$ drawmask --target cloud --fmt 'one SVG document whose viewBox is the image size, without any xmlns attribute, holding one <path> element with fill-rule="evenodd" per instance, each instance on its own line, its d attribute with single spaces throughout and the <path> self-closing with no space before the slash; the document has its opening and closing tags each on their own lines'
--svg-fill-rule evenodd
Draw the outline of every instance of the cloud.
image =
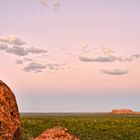
<svg viewBox="0 0 140 140">
<path fill-rule="evenodd" d="M 45 65 L 37 62 L 33 62 L 29 64 L 23 69 L 23 70 L 27 72 L 34 72 L 38 73 L 43 72 L 44 69 L 49 69 L 47 70 L 54 71 L 62 70 L 65 68 L 63 66 L 66 64 L 55 64 L 49 63 Z"/>
<path fill-rule="evenodd" d="M 139 59 L 140 58 L 140 54 L 136 54 L 126 57 L 121 56 L 117 56 L 113 54 L 115 51 L 109 48 L 101 48 L 99 52 L 94 52 L 97 53 L 93 55 L 95 56 L 91 56 L 91 53 L 89 57 L 85 50 L 88 46 L 89 45 L 85 45 L 80 47 L 83 49 L 85 55 L 81 56 L 79 56 L 79 60 L 83 62 L 116 62 L 114 61 L 123 62 L 132 62 L 136 59 Z"/>
<path fill-rule="evenodd" d="M 118 69 L 101 69 L 101 72 L 106 74 L 113 75 L 124 75 L 128 73 L 128 70 Z"/>
<path fill-rule="evenodd" d="M 39 0 L 42 5 L 47 6 L 48 4 L 48 0 Z"/>
<path fill-rule="evenodd" d="M 130 61 L 133 61 L 135 59 L 139 59 L 140 58 L 140 54 L 135 54 L 130 57 Z"/>
<path fill-rule="evenodd" d="M 136 59 L 139 59 L 140 58 L 140 54 L 136 54 L 134 55 L 133 55 L 129 57 L 119 57 L 111 55 L 102 55 L 94 57 L 80 56 L 79 59 L 80 61 L 85 62 L 113 62 L 117 61 L 122 62 L 132 62 Z"/>
<path fill-rule="evenodd" d="M 23 70 L 27 72 L 29 72 L 33 71 L 39 73 L 37 72 L 42 72 L 42 70 L 46 68 L 46 66 L 41 64 L 42 63 L 33 62 L 29 64 L 28 63 L 28 67 L 27 65 Z"/>
<path fill-rule="evenodd" d="M 133 59 L 138 58 L 140 58 L 140 54 L 136 54 L 131 56 Z"/>
<path fill-rule="evenodd" d="M 18 56 L 15 61 L 15 64 L 22 64 L 24 66 L 23 70 L 27 72 L 37 72 L 35 73 L 43 72 L 44 69 L 53 70 L 61 70 L 63 69 L 63 65 L 59 64 L 54 64 L 47 62 L 47 64 L 43 64 L 42 62 L 46 63 L 45 62 L 46 60 L 46 56 L 47 58 L 50 56 L 45 54 L 48 52 L 46 49 L 42 49 L 34 47 L 27 47 L 27 43 L 26 45 L 25 42 L 24 42 L 19 38 L 13 35 L 6 35 L 8 36 L 4 36 L 0 37 L 0 50 L 5 52 L 9 54 L 10 55 L 14 55 Z M 25 66 L 24 64 L 26 61 L 27 65 Z"/>
<path fill-rule="evenodd" d="M 104 55 L 108 55 L 114 53 L 114 51 L 112 49 L 108 48 L 102 48 L 102 52 Z"/>
<path fill-rule="evenodd" d="M 132 62 L 136 59 L 139 59 L 140 58 L 140 54 L 133 54 L 135 55 L 131 55 L 130 57 L 115 57 L 115 59 L 121 62 Z"/>
<path fill-rule="evenodd" d="M 53 0 L 52 7 L 53 5 L 54 10 L 56 10 L 60 8 L 61 4 L 60 5 L 60 0 Z"/>
<path fill-rule="evenodd" d="M 62 69 L 62 66 L 58 64 L 50 64 L 52 63 L 46 65 L 49 70 L 58 70 Z"/>
<path fill-rule="evenodd" d="M 22 47 L 14 46 L 11 48 L 9 48 L 5 51 L 8 53 L 9 53 L 19 56 L 24 56 L 28 55 L 28 52 Z"/>
<path fill-rule="evenodd" d="M 16 60 L 15 63 L 18 64 L 23 64 L 23 61 L 21 60 Z"/>
<path fill-rule="evenodd" d="M 85 62 L 114 62 L 116 60 L 115 57 L 108 55 L 104 55 L 102 56 L 98 56 L 91 58 L 92 57 L 80 56 L 79 59 L 80 61 Z"/>
<path fill-rule="evenodd" d="M 0 50 L 4 50 L 8 49 L 8 45 L 3 43 L 1 43 L 0 46 Z"/>
<path fill-rule="evenodd" d="M 112 50 L 107 48 L 103 48 L 100 52 L 96 52 L 98 53 L 93 55 L 93 57 L 90 53 L 90 55 L 88 54 L 82 55 L 84 56 L 79 56 L 79 59 L 81 62 L 98 63 L 96 62 L 101 63 L 106 63 L 110 62 L 112 64 L 113 62 L 117 62 L 124 63 L 131 62 L 135 61 L 135 60 L 140 58 L 140 54 L 134 54 L 127 57 L 122 56 L 118 56 L 113 54 L 115 52 Z M 109 75 L 124 75 L 128 73 L 128 70 L 120 69 L 101 69 L 101 72 Z"/>
<path fill-rule="evenodd" d="M 33 61 L 33 59 L 29 58 L 23 58 L 24 61 Z"/>
<path fill-rule="evenodd" d="M 41 49 L 33 47 L 29 48 L 28 48 L 25 50 L 29 53 L 40 54 L 48 52 L 44 49 Z"/>
<path fill-rule="evenodd" d="M 60 5 L 61 7 L 60 0 L 51 0 L 50 1 L 52 1 L 52 8 L 53 6 L 54 10 L 59 9 Z M 40 3 L 44 6 L 48 6 L 50 2 L 49 3 L 49 0 L 39 0 Z"/>
<path fill-rule="evenodd" d="M 88 47 L 88 45 L 82 45 L 80 46 L 84 54 L 88 53 L 87 49 Z"/>
<path fill-rule="evenodd" d="M 6 36 L 1 36 L 0 39 L 1 42 L 5 42 L 10 44 L 19 45 L 25 45 L 26 43 L 16 36 L 14 35 L 8 35 Z"/>
</svg>

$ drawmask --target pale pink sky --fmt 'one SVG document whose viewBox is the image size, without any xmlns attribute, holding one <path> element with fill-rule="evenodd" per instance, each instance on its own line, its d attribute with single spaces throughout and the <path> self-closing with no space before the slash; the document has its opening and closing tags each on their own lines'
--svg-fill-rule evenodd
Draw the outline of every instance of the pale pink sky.
<svg viewBox="0 0 140 140">
<path fill-rule="evenodd" d="M 56 2 L 52 0 L 48 0 L 48 5 L 43 5 L 37 0 L 23 0 L 19 2 L 18 0 L 13 0 L 13 3 L 10 0 L 0 1 L 0 18 L 3 19 L 0 24 L 1 28 L 0 37 L 0 53 L 1 67 L 0 72 L 1 76 L 1 80 L 5 81 L 14 91 L 16 95 L 22 111 L 76 111 L 106 111 L 115 107 L 129 107 L 140 111 L 139 104 L 140 103 L 132 104 L 131 100 L 134 94 L 133 101 L 138 99 L 140 93 L 140 89 L 139 85 L 140 81 L 140 27 L 140 2 L 138 1 L 124 0 L 126 1 L 117 0 L 113 1 L 109 0 L 105 1 L 101 0 L 90 1 L 92 0 L 83 1 L 79 0 L 75 1 L 69 1 L 60 0 L 60 6 L 56 7 L 52 5 Z M 40 109 L 43 105 L 40 103 L 40 108 L 36 108 L 36 102 L 41 102 L 45 98 L 44 103 L 47 107 L 48 97 L 52 98 L 52 103 L 57 96 L 57 103 L 62 102 L 70 96 L 69 100 L 68 108 L 58 104 L 58 108 L 53 107 Z M 79 107 L 69 107 L 71 103 L 76 104 L 72 99 L 80 97 L 77 103 Z M 86 96 L 86 102 L 83 102 L 83 96 Z M 35 98 L 33 102 L 30 98 L 31 96 Z M 24 103 L 27 98 L 27 107 Z M 2 48 L 5 44 L 8 48 Z M 85 105 L 82 110 L 81 104 Z M 122 103 L 119 101 L 122 96 Z M 88 105 L 88 100 L 92 102 Z M 110 106 L 106 105 L 110 101 Z M 94 102 L 97 98 L 98 102 Z M 115 102 L 116 98 L 119 102 Z M 125 95 L 126 100 L 123 99 Z M 91 106 L 97 106 L 97 108 L 93 107 Z"/>
</svg>

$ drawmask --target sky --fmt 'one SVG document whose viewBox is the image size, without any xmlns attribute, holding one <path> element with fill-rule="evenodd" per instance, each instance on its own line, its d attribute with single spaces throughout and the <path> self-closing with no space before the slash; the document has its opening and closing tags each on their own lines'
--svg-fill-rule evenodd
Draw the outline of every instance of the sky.
<svg viewBox="0 0 140 140">
<path fill-rule="evenodd" d="M 110 111 L 115 108 L 129 108 L 140 112 L 140 85 L 139 87 L 140 79 L 140 10 L 140 0 L 81 0 L 27 0 L 0 0 L 0 16 L 1 20 L 0 25 L 1 29 L 0 34 L 0 57 L 1 63 L 0 74 L 1 80 L 10 86 L 16 97 L 20 112 L 103 112 Z"/>
</svg>

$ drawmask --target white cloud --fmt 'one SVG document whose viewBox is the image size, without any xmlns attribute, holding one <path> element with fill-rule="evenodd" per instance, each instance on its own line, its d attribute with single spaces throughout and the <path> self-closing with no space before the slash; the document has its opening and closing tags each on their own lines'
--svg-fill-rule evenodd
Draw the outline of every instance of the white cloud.
<svg viewBox="0 0 140 140">
<path fill-rule="evenodd" d="M 22 47 L 14 46 L 11 48 L 9 48 L 5 51 L 8 53 L 9 53 L 19 56 L 24 56 L 28 55 L 28 52 Z"/>
<path fill-rule="evenodd" d="M 46 68 L 46 66 L 41 64 L 42 63 L 33 62 L 29 64 L 28 63 L 28 67 L 27 65 L 23 70 L 27 72 L 32 72 L 30 71 L 38 72 L 42 72 L 42 70 Z"/>
<path fill-rule="evenodd" d="M 33 47 L 29 48 L 28 48 L 25 50 L 29 53 L 40 54 L 48 52 L 44 49 L 41 49 Z"/>
<path fill-rule="evenodd" d="M 113 75 L 124 75 L 128 73 L 128 70 L 120 69 L 101 69 L 101 73 L 102 72 L 106 74 Z"/>
<path fill-rule="evenodd" d="M 16 36 L 14 35 L 9 35 L 5 36 L 1 36 L 0 39 L 1 42 L 5 42 L 11 44 L 18 45 L 22 45 L 26 44 L 26 43 Z"/>
</svg>

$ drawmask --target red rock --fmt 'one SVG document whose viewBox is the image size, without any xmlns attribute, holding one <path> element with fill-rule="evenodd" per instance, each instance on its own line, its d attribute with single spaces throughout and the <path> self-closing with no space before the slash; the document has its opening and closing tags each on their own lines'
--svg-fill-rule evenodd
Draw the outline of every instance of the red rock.
<svg viewBox="0 0 140 140">
<path fill-rule="evenodd" d="M 129 109 L 116 109 L 112 110 L 112 113 L 115 114 L 135 114 L 135 112 L 133 110 Z"/>
<path fill-rule="evenodd" d="M 34 139 L 35 140 L 81 140 L 78 138 L 74 137 L 70 134 L 66 128 L 58 127 L 54 127 L 56 128 L 48 129 L 41 134 L 41 135 Z"/>
<path fill-rule="evenodd" d="M 1 80 L 0 82 L 0 140 L 19 140 L 23 139 L 21 137 L 21 126 L 20 117 L 19 113 L 18 108 L 15 97 L 13 93 L 9 87 L 4 83 Z"/>
</svg>

